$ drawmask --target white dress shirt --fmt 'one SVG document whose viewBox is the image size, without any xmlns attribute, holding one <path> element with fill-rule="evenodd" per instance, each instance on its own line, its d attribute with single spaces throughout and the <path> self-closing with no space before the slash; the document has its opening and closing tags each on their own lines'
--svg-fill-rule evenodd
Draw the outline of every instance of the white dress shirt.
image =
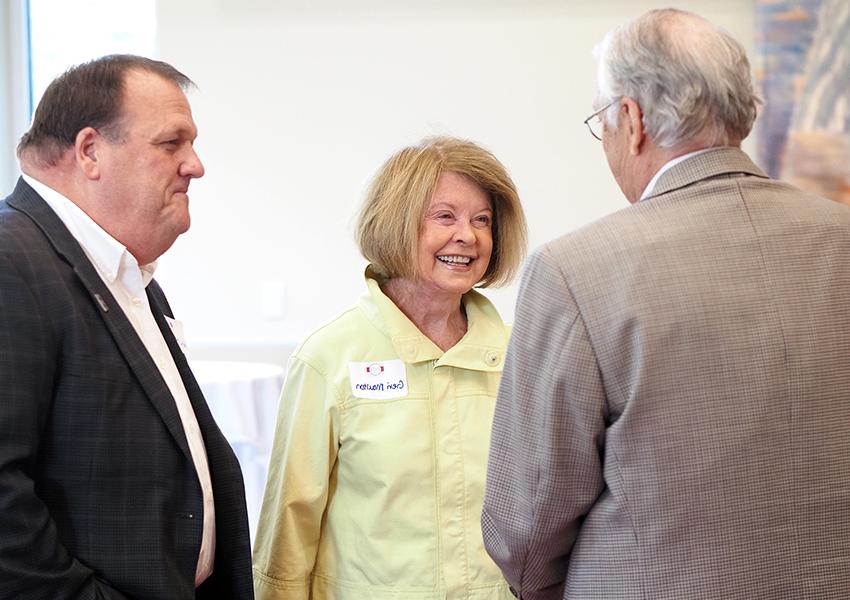
<svg viewBox="0 0 850 600">
<path fill-rule="evenodd" d="M 157 263 L 139 266 L 136 259 L 121 243 L 114 239 L 73 202 L 46 185 L 24 174 L 23 178 L 45 201 L 59 217 L 77 241 L 120 306 L 157 366 L 176 403 L 203 494 L 204 510 L 202 542 L 195 577 L 195 587 L 199 585 L 212 574 L 215 551 L 215 510 L 206 451 L 200 429 L 186 390 L 173 358 L 151 311 L 145 289 L 152 278 Z"/>
</svg>

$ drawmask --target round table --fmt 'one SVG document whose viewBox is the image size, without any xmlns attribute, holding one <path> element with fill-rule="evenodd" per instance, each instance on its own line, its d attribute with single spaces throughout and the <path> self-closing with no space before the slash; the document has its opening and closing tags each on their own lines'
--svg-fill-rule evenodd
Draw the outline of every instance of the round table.
<svg viewBox="0 0 850 600">
<path fill-rule="evenodd" d="M 266 481 L 280 394 L 284 378 L 284 369 L 277 365 L 262 363 L 226 361 L 191 360 L 190 366 L 203 392 L 212 414 L 225 437 L 230 443 L 240 463 L 244 479 L 250 531 L 253 541 Z"/>
</svg>

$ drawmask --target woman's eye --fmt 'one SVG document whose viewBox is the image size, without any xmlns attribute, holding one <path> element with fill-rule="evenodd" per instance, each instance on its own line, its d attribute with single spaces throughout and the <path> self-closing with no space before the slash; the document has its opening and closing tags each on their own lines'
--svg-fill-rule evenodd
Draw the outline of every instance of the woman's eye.
<svg viewBox="0 0 850 600">
<path fill-rule="evenodd" d="M 475 223 L 482 226 L 489 226 L 491 223 L 491 217 L 488 215 L 480 215 L 474 219 Z"/>
</svg>

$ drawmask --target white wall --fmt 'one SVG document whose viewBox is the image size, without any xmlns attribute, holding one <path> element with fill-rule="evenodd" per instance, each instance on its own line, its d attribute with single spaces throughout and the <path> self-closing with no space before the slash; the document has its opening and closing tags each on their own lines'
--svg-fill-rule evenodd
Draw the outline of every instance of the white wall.
<svg viewBox="0 0 850 600">
<path fill-rule="evenodd" d="M 362 292 L 363 261 L 351 239 L 352 223 L 366 180 L 393 151 L 428 134 L 446 133 L 470 138 L 488 147 L 505 163 L 517 183 L 529 218 L 532 247 L 627 205 L 609 174 L 600 145 L 581 123 L 590 111 L 594 87 L 592 48 L 607 30 L 646 10 L 671 4 L 700 13 L 727 28 L 751 50 L 753 46 L 753 4 L 745 0 L 657 2 L 648 0 L 467 0 L 461 3 L 448 0 L 285 0 L 185 0 L 158 3 L 159 55 L 191 76 L 201 88 L 190 96 L 200 133 L 197 148 L 207 168 L 207 176 L 191 185 L 193 226 L 163 258 L 158 276 L 186 330 L 190 347 L 270 347 L 292 343 L 355 301 Z M 285 286 L 285 318 L 271 321 L 262 317 L 262 297 L 268 282 Z M 509 321 L 513 316 L 514 286 L 489 294 Z"/>
<path fill-rule="evenodd" d="M 19 136 L 26 130 L 29 118 L 29 90 L 27 73 L 25 26 L 26 18 L 24 0 L 0 0 L 0 198 L 5 197 L 11 190 L 19 174 L 15 150 Z"/>
</svg>

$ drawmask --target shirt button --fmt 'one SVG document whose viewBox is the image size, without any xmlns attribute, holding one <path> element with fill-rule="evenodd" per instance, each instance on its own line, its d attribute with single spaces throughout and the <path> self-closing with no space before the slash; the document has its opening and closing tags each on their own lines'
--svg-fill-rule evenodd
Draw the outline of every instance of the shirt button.
<svg viewBox="0 0 850 600">
<path fill-rule="evenodd" d="M 405 349 L 406 354 L 409 359 L 413 359 L 415 357 L 416 353 L 416 346 L 414 345 L 408 345 Z"/>
<path fill-rule="evenodd" d="M 141 299 L 138 297 L 133 297 L 131 300 L 132 304 L 137 306 L 141 304 Z"/>
<path fill-rule="evenodd" d="M 485 356 L 485 361 L 487 365 L 491 366 L 495 366 L 499 364 L 500 360 L 500 353 L 493 351 L 488 351 Z"/>
</svg>

